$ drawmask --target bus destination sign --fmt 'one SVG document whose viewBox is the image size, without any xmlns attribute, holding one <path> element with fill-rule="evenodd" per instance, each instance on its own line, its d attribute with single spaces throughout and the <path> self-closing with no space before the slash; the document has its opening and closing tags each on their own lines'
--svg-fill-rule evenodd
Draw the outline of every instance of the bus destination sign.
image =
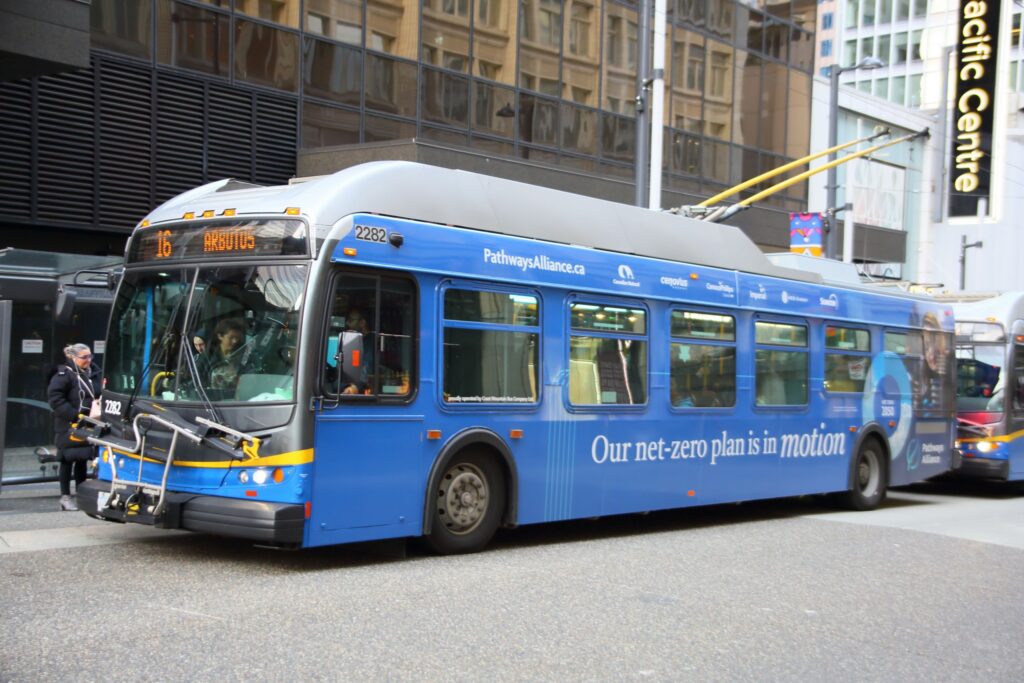
<svg viewBox="0 0 1024 683">
<path fill-rule="evenodd" d="M 128 257 L 129 262 L 167 261 L 184 259 L 261 256 L 308 256 L 306 228 L 302 221 L 273 219 L 256 221 L 241 220 L 202 224 L 179 224 L 165 227 L 160 226 L 137 231 L 131 240 Z"/>
</svg>

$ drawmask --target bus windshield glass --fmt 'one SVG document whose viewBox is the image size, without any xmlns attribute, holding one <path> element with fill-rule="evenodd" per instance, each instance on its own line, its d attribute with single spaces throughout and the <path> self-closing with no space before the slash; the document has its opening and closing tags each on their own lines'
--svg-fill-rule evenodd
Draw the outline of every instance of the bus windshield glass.
<svg viewBox="0 0 1024 683">
<path fill-rule="evenodd" d="M 1003 412 L 1003 383 L 1006 346 L 1000 344 L 961 342 L 957 344 L 956 352 L 957 362 L 957 412 L 982 412 L 999 413 Z"/>
<path fill-rule="evenodd" d="M 113 308 L 106 357 L 107 390 L 165 400 L 194 402 L 283 401 L 293 399 L 297 329 L 308 267 L 301 264 L 282 265 L 246 265 L 169 268 L 158 271 L 127 271 Z"/>
</svg>

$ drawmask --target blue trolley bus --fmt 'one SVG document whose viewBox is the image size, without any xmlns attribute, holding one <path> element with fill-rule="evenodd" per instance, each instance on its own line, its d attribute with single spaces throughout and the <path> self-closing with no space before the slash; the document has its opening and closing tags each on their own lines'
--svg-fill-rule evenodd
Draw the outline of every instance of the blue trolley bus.
<svg viewBox="0 0 1024 683">
<path fill-rule="evenodd" d="M 964 457 L 962 466 L 955 471 L 958 476 L 1006 481 L 1024 481 L 1024 292 L 1010 292 L 975 301 L 952 304 L 956 318 L 957 404 L 960 432 L 957 444 Z"/>
<path fill-rule="evenodd" d="M 77 499 L 82 511 L 105 519 L 214 533 L 285 547 L 307 547 L 377 539 L 421 536 L 440 553 L 482 549 L 498 527 L 785 496 L 834 493 L 859 510 L 878 506 L 888 489 L 948 471 L 954 434 L 953 319 L 948 305 L 822 281 L 820 275 L 774 266 L 740 230 L 471 173 L 398 162 L 378 162 L 278 188 L 219 181 L 188 192 L 155 209 L 132 234 L 108 332 L 102 419 L 83 421 L 80 434 L 101 447 L 99 478 L 82 486 Z"/>
</svg>

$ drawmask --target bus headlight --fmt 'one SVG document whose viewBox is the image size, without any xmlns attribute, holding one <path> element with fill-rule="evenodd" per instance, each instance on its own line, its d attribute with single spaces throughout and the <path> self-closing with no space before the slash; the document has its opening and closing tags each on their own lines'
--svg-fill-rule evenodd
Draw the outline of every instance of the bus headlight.
<svg viewBox="0 0 1024 683">
<path fill-rule="evenodd" d="M 255 484 L 264 484 L 268 480 L 269 474 L 268 470 L 262 469 L 258 469 L 253 472 L 252 479 Z"/>
<path fill-rule="evenodd" d="M 976 450 L 981 453 L 988 453 L 996 449 L 997 446 L 993 442 L 981 441 L 976 444 Z"/>
<path fill-rule="evenodd" d="M 238 475 L 238 479 L 240 483 L 244 484 L 248 483 L 250 477 L 248 471 L 244 470 L 241 470 Z"/>
</svg>

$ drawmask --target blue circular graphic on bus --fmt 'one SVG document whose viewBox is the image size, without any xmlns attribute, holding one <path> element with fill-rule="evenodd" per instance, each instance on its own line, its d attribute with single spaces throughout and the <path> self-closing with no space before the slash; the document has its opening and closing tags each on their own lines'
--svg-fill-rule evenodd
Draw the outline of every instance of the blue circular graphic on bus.
<svg viewBox="0 0 1024 683">
<path fill-rule="evenodd" d="M 912 421 L 912 390 L 907 370 L 901 358 L 896 353 L 884 352 L 873 357 L 866 384 L 862 407 L 863 423 L 876 422 L 884 426 L 889 434 L 891 457 L 894 460 L 902 455 L 910 436 Z"/>
</svg>

